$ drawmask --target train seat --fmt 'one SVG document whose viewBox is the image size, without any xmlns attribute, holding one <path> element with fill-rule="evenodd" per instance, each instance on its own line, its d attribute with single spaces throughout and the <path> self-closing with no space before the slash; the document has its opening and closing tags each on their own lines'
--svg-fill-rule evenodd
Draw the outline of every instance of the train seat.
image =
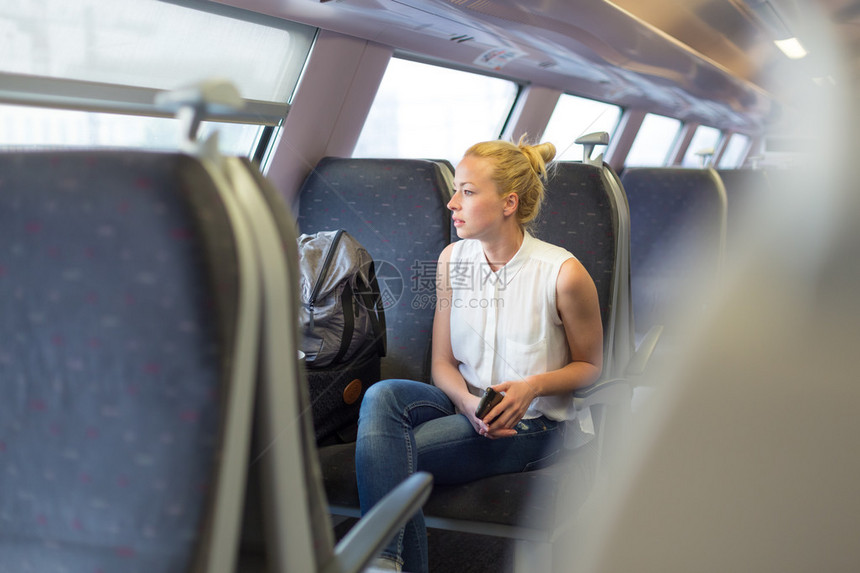
<svg viewBox="0 0 860 573">
<path fill-rule="evenodd" d="M 597 289 L 604 332 L 610 333 L 615 326 L 611 323 L 614 281 L 619 278 L 615 268 L 616 255 L 618 248 L 619 221 L 618 210 L 610 193 L 588 188 L 591 187 L 603 188 L 603 173 L 600 167 L 573 162 L 560 162 L 555 164 L 553 174 L 548 182 L 546 198 L 533 232 L 536 237 L 567 249 L 576 256 L 590 274 Z M 594 223 L 589 225 L 589 219 L 593 219 Z"/>
<path fill-rule="evenodd" d="M 229 571 L 235 560 L 251 419 L 259 308 L 255 260 L 215 182 L 195 159 L 184 155 L 117 151 L 0 153 L 0 315 L 0 373 L 6 397 L 0 402 L 0 491 L 0 571 Z"/>
<path fill-rule="evenodd" d="M 496 476 L 459 486 L 436 486 L 424 508 L 427 527 L 507 537 L 517 541 L 516 562 L 523 566 L 550 562 L 549 543 L 555 530 L 570 519 L 570 515 L 557 512 L 559 499 L 583 503 L 600 467 L 604 435 L 616 427 L 608 413 L 622 412 L 613 419 L 620 419 L 629 407 L 630 389 L 626 381 L 607 376 L 598 383 L 576 394 L 577 406 L 583 414 L 598 429 L 593 433 L 598 437 L 570 451 L 567 457 L 552 466 L 520 474 Z M 536 230 L 537 236 L 564 246 L 580 257 L 596 278 L 605 326 L 605 338 L 615 330 L 610 322 L 617 284 L 627 284 L 627 268 L 617 264 L 621 218 L 613 190 L 601 168 L 580 163 L 559 164 L 551 182 L 542 216 Z M 322 447 L 319 452 L 330 508 L 336 515 L 359 516 L 354 467 L 354 443 Z M 607 373 L 614 369 L 607 364 Z"/>
<path fill-rule="evenodd" d="M 355 527 L 351 535 L 335 544 L 318 462 L 307 381 L 298 353 L 283 350 L 298 348 L 299 326 L 298 256 L 294 247 L 297 237 L 295 221 L 277 191 L 249 161 L 237 158 L 221 158 L 219 163 L 249 224 L 259 259 L 262 290 L 262 333 L 259 348 L 258 392 L 254 446 L 246 502 L 241 571 L 315 572 L 352 573 L 363 570 L 389 539 L 423 504 L 430 492 L 432 477 L 420 472 L 412 476 L 378 503 Z M 249 529 L 259 536 L 247 535 Z"/>
<path fill-rule="evenodd" d="M 720 298 L 684 347 L 687 360 L 660 371 L 662 399 L 654 400 L 638 419 L 620 466 L 601 490 L 603 526 L 561 537 L 557 546 L 564 559 L 576 562 L 581 573 L 616 571 L 729 571 L 788 572 L 857 570 L 860 560 L 857 532 L 860 528 L 860 451 L 855 446 L 860 427 L 856 348 L 860 335 L 860 230 L 855 221 L 860 208 L 854 175 L 810 163 L 807 173 L 796 176 L 793 185 L 779 188 L 782 200 L 759 208 L 759 233 L 746 244 L 746 259 L 730 261 Z"/>
<path fill-rule="evenodd" d="M 623 172 L 621 180 L 629 202 L 631 226 L 631 290 L 637 340 L 653 325 L 666 325 L 660 341 L 661 354 L 675 346 L 679 333 L 671 326 L 677 324 L 677 314 L 695 312 L 708 302 L 707 292 L 714 288 L 721 275 L 725 246 L 727 201 L 724 186 L 714 169 L 658 168 L 628 168 Z"/>
<path fill-rule="evenodd" d="M 412 476 L 360 522 L 352 536 L 333 546 L 328 512 L 322 500 L 322 487 L 308 415 L 308 396 L 297 354 L 282 351 L 297 344 L 297 290 L 289 288 L 297 274 L 297 254 L 283 245 L 295 245 L 294 218 L 247 160 L 223 158 L 202 144 L 195 155 L 111 151 L 0 153 L 0 242 L 7 247 L 0 252 L 0 375 L 8 395 L 0 404 L 0 455 L 4 461 L 0 479 L 0 571 L 198 571 L 229 573 L 237 569 L 246 485 L 271 512 L 264 525 L 267 570 L 357 573 L 363 568 L 426 498 L 432 478 L 425 474 Z M 255 397 L 257 401 L 257 449 L 250 461 Z M 249 465 L 261 479 L 248 481 Z"/>
<path fill-rule="evenodd" d="M 436 264 L 439 254 L 451 240 L 451 219 L 447 207 L 451 191 L 443 166 L 434 161 L 403 159 L 360 159 L 327 157 L 321 160 L 304 182 L 298 195 L 297 217 L 300 232 L 307 233 L 344 228 L 365 247 L 374 259 L 384 303 L 387 329 L 387 354 L 381 362 L 381 379 L 397 377 L 429 382 L 429 344 L 434 311 Z"/>
</svg>

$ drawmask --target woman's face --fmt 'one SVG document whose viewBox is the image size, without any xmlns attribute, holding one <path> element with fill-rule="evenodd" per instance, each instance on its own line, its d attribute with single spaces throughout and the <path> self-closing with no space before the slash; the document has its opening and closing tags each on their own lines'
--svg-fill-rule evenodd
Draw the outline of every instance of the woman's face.
<svg viewBox="0 0 860 573">
<path fill-rule="evenodd" d="M 465 156 L 456 168 L 454 179 L 454 195 L 447 205 L 452 212 L 452 218 L 459 238 L 482 238 L 496 230 L 501 226 L 510 210 L 509 201 L 500 195 L 497 185 L 491 178 L 494 168 L 493 163 L 488 159 L 471 156 Z"/>
</svg>

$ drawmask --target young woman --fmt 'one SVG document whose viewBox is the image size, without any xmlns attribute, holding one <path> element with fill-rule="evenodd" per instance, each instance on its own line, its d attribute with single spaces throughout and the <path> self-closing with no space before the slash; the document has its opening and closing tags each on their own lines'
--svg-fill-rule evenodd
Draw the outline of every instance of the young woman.
<svg viewBox="0 0 860 573">
<path fill-rule="evenodd" d="M 519 145 L 498 140 L 476 144 L 467 151 L 455 171 L 454 195 L 448 204 L 458 236 L 463 239 L 446 247 L 439 257 L 436 310 L 433 329 L 432 368 L 433 385 L 407 380 L 385 380 L 370 387 L 361 406 L 356 454 L 356 469 L 362 512 L 368 511 L 379 499 L 414 471 L 429 471 L 437 484 L 456 484 L 498 474 L 527 471 L 551 461 L 562 449 L 564 422 L 573 417 L 572 392 L 597 380 L 602 368 L 602 328 L 596 289 L 586 270 L 571 253 L 530 236 L 526 227 L 538 214 L 543 195 L 548 163 L 555 156 L 555 148 L 550 142 L 532 146 L 520 141 Z M 417 572 L 428 571 L 426 532 L 421 513 L 405 526 L 383 553 L 376 567 Z M 474 413 L 487 386 L 505 395 L 501 401 L 480 419 Z"/>
</svg>

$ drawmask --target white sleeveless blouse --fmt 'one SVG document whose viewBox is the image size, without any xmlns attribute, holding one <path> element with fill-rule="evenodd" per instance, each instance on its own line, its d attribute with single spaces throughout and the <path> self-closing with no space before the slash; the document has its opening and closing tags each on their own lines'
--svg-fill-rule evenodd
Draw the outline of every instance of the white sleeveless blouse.
<svg viewBox="0 0 860 573">
<path fill-rule="evenodd" d="M 473 394 L 480 395 L 487 386 L 561 368 L 570 362 L 570 354 L 563 325 L 557 311 L 556 298 L 556 283 L 562 263 L 574 256 L 564 249 L 539 240 L 526 233 L 520 249 L 510 261 L 496 272 L 492 271 L 484 255 L 480 241 L 467 239 L 455 243 L 448 270 L 452 293 L 451 322 L 451 340 L 454 356 L 459 362 L 459 370 Z M 524 418 L 533 418 L 542 415 L 557 421 L 572 420 L 575 416 L 571 394 L 539 397 L 532 402 Z"/>
</svg>

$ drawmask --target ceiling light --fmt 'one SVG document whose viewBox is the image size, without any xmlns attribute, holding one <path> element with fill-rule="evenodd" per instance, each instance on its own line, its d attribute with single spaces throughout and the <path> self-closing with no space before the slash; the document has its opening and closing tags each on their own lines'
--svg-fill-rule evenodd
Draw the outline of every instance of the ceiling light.
<svg viewBox="0 0 860 573">
<path fill-rule="evenodd" d="M 807 55 L 807 51 L 796 37 L 792 37 L 786 39 L 774 41 L 775 45 L 790 59 L 801 59 Z"/>
</svg>

